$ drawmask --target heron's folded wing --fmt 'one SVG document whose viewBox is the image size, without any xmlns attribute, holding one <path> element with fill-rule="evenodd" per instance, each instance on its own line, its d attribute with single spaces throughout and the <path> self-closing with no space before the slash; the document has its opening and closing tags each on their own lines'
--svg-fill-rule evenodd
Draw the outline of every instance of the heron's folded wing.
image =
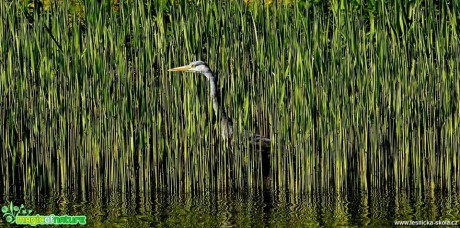
<svg viewBox="0 0 460 228">
<path fill-rule="evenodd" d="M 271 140 L 268 138 L 258 134 L 254 134 L 250 135 L 250 144 L 253 146 L 264 149 L 270 149 L 271 144 Z"/>
</svg>

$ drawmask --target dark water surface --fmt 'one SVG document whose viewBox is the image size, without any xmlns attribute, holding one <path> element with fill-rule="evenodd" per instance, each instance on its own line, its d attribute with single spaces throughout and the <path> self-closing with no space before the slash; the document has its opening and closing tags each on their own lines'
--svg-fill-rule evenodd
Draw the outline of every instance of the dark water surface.
<svg viewBox="0 0 460 228">
<path fill-rule="evenodd" d="M 460 205 L 457 193 L 435 192 L 382 191 L 376 190 L 370 192 L 323 193 L 289 194 L 285 192 L 262 191 L 230 192 L 216 192 L 193 194 L 171 194 L 158 192 L 146 194 L 121 194 L 116 192 L 104 193 L 104 196 L 98 195 L 92 195 L 84 197 L 92 200 L 82 200 L 82 196 L 77 194 L 65 195 L 56 194 L 49 196 L 40 196 L 33 200 L 27 197 L 15 198 L 6 196 L 1 198 L 1 205 L 6 205 L 10 200 L 16 205 L 24 204 L 27 209 L 32 209 L 34 214 L 46 215 L 50 214 L 61 215 L 87 215 L 87 225 L 94 226 L 144 227 L 159 226 L 186 227 L 217 227 L 265 227 L 333 226 L 354 225 L 393 226 L 395 220 L 430 221 L 460 221 Z M 8 225 L 3 217 L 0 221 L 0 226 Z"/>
</svg>

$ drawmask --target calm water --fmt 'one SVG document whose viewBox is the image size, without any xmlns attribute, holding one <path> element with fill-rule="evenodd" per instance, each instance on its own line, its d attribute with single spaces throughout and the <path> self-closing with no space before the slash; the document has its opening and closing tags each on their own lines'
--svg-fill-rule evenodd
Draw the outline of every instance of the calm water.
<svg viewBox="0 0 460 228">
<path fill-rule="evenodd" d="M 249 191 L 245 192 L 225 193 L 218 192 L 209 193 L 173 195 L 165 193 L 137 194 L 121 194 L 113 192 L 106 196 L 92 195 L 84 197 L 92 200 L 82 200 L 82 195 L 61 195 L 41 196 L 34 199 L 2 197 L 1 205 L 5 205 L 7 200 L 12 200 L 15 205 L 24 203 L 27 208 L 42 215 L 50 214 L 61 215 L 87 215 L 87 225 L 113 225 L 123 227 L 129 226 L 134 227 L 164 226 L 183 227 L 197 226 L 244 227 L 250 226 L 261 227 L 275 227 L 333 225 L 393 225 L 395 220 L 427 220 L 460 221 L 460 208 L 458 193 L 432 192 L 399 192 L 393 191 L 381 192 L 377 191 L 371 192 L 330 193 L 292 194 L 284 192 L 263 191 L 257 192 Z M 2 218 L 0 226 L 8 225 Z"/>
</svg>

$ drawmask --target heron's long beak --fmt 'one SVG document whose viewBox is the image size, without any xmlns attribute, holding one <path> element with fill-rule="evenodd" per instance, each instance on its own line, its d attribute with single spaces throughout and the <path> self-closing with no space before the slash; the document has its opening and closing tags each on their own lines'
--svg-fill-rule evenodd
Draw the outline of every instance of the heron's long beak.
<svg viewBox="0 0 460 228">
<path fill-rule="evenodd" d="M 168 71 L 174 72 L 183 71 L 188 71 L 192 69 L 194 67 L 190 65 L 185 65 L 187 66 L 183 66 L 170 69 Z"/>
</svg>

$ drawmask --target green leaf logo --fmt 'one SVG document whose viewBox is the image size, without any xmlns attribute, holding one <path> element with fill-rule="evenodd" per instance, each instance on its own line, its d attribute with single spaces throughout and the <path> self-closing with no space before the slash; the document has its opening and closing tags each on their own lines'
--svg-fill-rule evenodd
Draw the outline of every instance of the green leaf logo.
<svg viewBox="0 0 460 228">
<path fill-rule="evenodd" d="M 27 216 L 25 215 L 30 215 L 32 212 L 32 210 L 27 210 L 22 203 L 20 206 L 15 206 L 11 201 L 9 205 L 10 206 L 3 206 L 1 209 L 1 210 L 3 214 L 2 218 L 3 218 L 9 223 L 15 223 L 16 219 L 17 216 L 20 215 Z"/>
</svg>

